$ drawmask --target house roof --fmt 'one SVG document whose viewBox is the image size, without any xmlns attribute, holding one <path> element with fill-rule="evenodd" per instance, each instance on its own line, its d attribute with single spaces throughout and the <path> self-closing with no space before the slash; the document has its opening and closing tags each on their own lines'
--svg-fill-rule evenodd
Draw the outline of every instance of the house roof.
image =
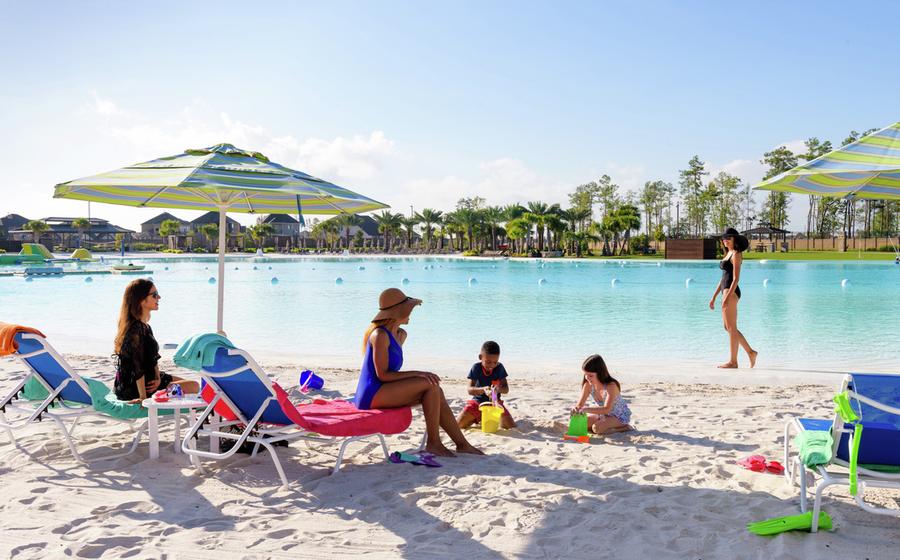
<svg viewBox="0 0 900 560">
<path fill-rule="evenodd" d="M 778 234 L 778 235 L 790 233 L 790 231 L 770 226 L 762 226 L 743 231 L 742 234 L 747 235 L 763 235 Z"/>
<path fill-rule="evenodd" d="M 111 224 L 107 220 L 91 219 L 91 227 L 85 233 L 95 234 L 135 233 L 134 231 Z M 47 233 L 56 234 L 62 234 L 81 233 L 70 225 L 75 218 L 47 218 L 41 221 L 46 222 L 50 227 Z M 9 233 L 31 233 L 30 231 L 20 228 Z"/>
<path fill-rule="evenodd" d="M 365 234 L 369 235 L 374 237 L 379 235 L 378 226 L 377 222 L 369 215 L 360 215 L 359 217 L 361 220 L 358 226 L 363 230 Z"/>
<path fill-rule="evenodd" d="M 166 220 L 174 220 L 182 224 L 188 223 L 187 221 L 179 218 L 167 212 L 164 212 L 142 223 L 141 225 L 152 225 L 159 224 Z"/>
<path fill-rule="evenodd" d="M 288 214 L 269 214 L 263 221 L 263 223 L 284 223 L 295 224 L 299 223 L 297 219 Z"/>
<path fill-rule="evenodd" d="M 201 224 L 212 223 L 219 224 L 219 212 L 215 211 L 210 211 L 191 221 L 190 224 Z M 232 218 L 226 216 L 226 222 L 230 224 L 236 224 L 240 226 L 239 222 L 238 222 Z"/>
<path fill-rule="evenodd" d="M 12 229 L 19 228 L 30 220 L 22 216 L 17 214 L 12 213 L 7 215 L 0 218 L 0 227 L 8 229 Z"/>
</svg>

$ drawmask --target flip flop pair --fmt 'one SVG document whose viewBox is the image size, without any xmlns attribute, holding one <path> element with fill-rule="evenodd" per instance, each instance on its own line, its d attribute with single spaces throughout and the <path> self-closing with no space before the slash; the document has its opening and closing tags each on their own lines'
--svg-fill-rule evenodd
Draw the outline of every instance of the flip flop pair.
<svg viewBox="0 0 900 560">
<path fill-rule="evenodd" d="M 422 465 L 430 467 L 439 467 L 443 466 L 434 459 L 434 455 L 427 453 L 410 454 L 398 452 L 392 452 L 389 457 L 389 462 L 397 464 L 406 462 L 416 465 Z"/>
<path fill-rule="evenodd" d="M 737 463 L 747 469 L 756 472 L 768 472 L 774 474 L 782 474 L 785 470 L 783 465 L 777 461 L 767 461 L 763 455 L 754 455 L 738 460 Z"/>
</svg>

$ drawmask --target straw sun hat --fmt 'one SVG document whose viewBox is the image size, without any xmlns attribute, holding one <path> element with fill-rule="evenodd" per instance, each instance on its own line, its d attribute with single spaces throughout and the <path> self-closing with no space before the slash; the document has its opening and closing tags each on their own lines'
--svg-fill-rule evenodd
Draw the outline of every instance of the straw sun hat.
<svg viewBox="0 0 900 560">
<path fill-rule="evenodd" d="M 394 288 L 390 288 L 383 291 L 379 297 L 379 311 L 373 319 L 372 322 L 387 319 L 399 319 L 407 317 L 415 306 L 422 304 L 422 300 L 406 296 L 400 289 Z"/>
<path fill-rule="evenodd" d="M 727 228 L 721 236 L 722 239 L 731 238 L 734 240 L 734 248 L 742 252 L 748 250 L 750 243 L 746 236 L 742 236 L 735 228 Z"/>
</svg>

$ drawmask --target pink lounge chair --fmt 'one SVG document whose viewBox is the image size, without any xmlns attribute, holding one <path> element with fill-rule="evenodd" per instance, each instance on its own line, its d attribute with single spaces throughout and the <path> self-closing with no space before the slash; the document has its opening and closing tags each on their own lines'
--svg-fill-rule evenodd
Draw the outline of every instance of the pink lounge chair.
<svg viewBox="0 0 900 560">
<path fill-rule="evenodd" d="M 210 366 L 203 366 L 200 371 L 207 385 L 203 393 L 209 404 L 185 436 L 181 447 L 185 454 L 207 459 L 224 459 L 230 457 L 247 441 L 254 443 L 254 457 L 261 446 L 270 453 L 284 487 L 289 484 L 273 444 L 278 442 L 300 440 L 322 443 L 341 444 L 332 474 L 340 471 L 344 452 L 350 443 L 373 437 L 379 439 L 386 461 L 390 455 L 383 435 L 403 433 L 411 424 L 412 415 L 409 407 L 379 410 L 358 410 L 353 403 L 341 400 L 328 401 L 319 399 L 297 405 L 291 402 L 288 395 L 277 383 L 273 382 L 246 351 L 221 347 L 216 350 L 214 363 Z M 234 445 L 224 452 L 192 449 L 188 444 L 192 437 L 210 436 L 234 441 Z M 215 411 L 226 421 L 213 427 L 206 427 L 205 422 Z M 234 431 L 222 431 L 222 427 L 239 427 Z"/>
</svg>

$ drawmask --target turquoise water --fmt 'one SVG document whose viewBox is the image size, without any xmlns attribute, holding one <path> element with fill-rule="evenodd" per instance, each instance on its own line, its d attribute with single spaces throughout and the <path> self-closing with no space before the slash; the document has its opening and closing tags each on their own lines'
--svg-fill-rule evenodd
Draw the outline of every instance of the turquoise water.
<svg viewBox="0 0 900 560">
<path fill-rule="evenodd" d="M 226 268 L 225 330 L 235 343 L 256 353 L 282 356 L 312 364 L 358 365 L 360 337 L 376 310 L 379 291 L 393 285 L 426 302 L 413 312 L 406 349 L 408 366 L 424 369 L 439 361 L 473 362 L 484 339 L 500 342 L 503 361 L 521 369 L 564 368 L 576 371 L 584 357 L 598 351 L 612 363 L 665 367 L 671 364 L 717 364 L 727 358 L 727 337 L 722 328 L 720 310 L 710 311 L 707 304 L 720 275 L 716 262 L 596 261 L 524 261 L 427 258 L 308 258 L 291 260 L 244 258 L 228 261 Z M 856 369 L 897 371 L 900 367 L 900 266 L 885 262 L 745 262 L 741 279 L 740 328 L 761 354 L 765 367 L 833 370 Z M 133 276 L 94 275 L 88 283 L 83 275 L 27 281 L 20 277 L 0 277 L 0 320 L 38 326 L 65 352 L 110 354 L 122 290 Z M 154 259 L 125 259 L 148 267 L 163 299 L 151 323 L 161 343 L 180 342 L 185 336 L 215 329 L 216 286 L 207 282 L 217 271 L 214 260 Z"/>
</svg>

